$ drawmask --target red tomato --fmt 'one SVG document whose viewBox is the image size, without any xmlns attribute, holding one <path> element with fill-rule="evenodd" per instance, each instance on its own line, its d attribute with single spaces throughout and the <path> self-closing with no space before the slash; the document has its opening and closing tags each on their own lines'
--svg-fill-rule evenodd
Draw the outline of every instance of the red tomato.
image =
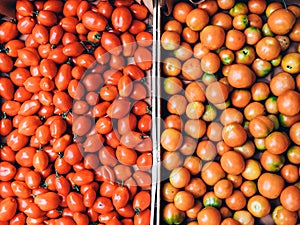
<svg viewBox="0 0 300 225">
<path fill-rule="evenodd" d="M 53 192 L 48 192 L 46 193 L 45 193 L 38 195 L 34 198 L 34 203 L 38 205 L 41 210 L 45 211 L 49 211 L 55 209 L 59 206 L 60 202 L 60 198 L 59 195 Z"/>
<path fill-rule="evenodd" d="M 93 210 L 94 210 L 98 213 L 104 214 L 107 213 L 111 212 L 113 210 L 113 206 L 112 202 L 109 198 L 103 197 L 98 197 L 95 201 L 93 207 L 92 206 Z"/>
<path fill-rule="evenodd" d="M 83 203 L 83 198 L 82 194 L 75 192 L 70 192 L 67 196 L 67 204 L 69 209 L 74 212 L 83 212 L 85 211 L 85 207 Z"/>
<path fill-rule="evenodd" d="M 112 202 L 115 208 L 117 209 L 122 208 L 126 206 L 129 200 L 129 196 L 130 197 L 128 189 L 124 186 L 118 186 L 114 191 L 112 198 Z"/>
<path fill-rule="evenodd" d="M 133 200 L 133 206 L 134 210 L 137 214 L 145 210 L 150 206 L 151 202 L 151 197 L 149 192 L 147 191 L 139 191 L 135 196 Z"/>
<path fill-rule="evenodd" d="M 4 22 L 0 25 L 0 44 L 6 43 L 7 42 L 15 38 L 18 34 L 17 25 L 15 23 L 8 21 Z"/>
<path fill-rule="evenodd" d="M 0 202 L 0 221 L 8 221 L 14 217 L 16 213 L 17 209 L 17 203 L 15 199 L 11 197 L 8 197 Z"/>
<path fill-rule="evenodd" d="M 148 225 L 150 224 L 150 220 L 151 212 L 149 209 L 145 209 L 147 210 L 140 212 L 140 213 L 135 215 L 134 218 L 134 225 Z"/>
<path fill-rule="evenodd" d="M 106 29 L 107 23 L 108 23 L 106 18 L 100 14 L 98 14 L 92 11 L 88 11 L 82 15 L 82 22 L 85 27 L 90 30 L 95 31 L 103 31 Z"/>
<path fill-rule="evenodd" d="M 11 58 L 5 53 L 0 53 L 0 72 L 7 73 L 11 71 L 13 67 L 13 62 Z"/>
<path fill-rule="evenodd" d="M 124 7 L 117 7 L 112 13 L 111 18 L 112 24 L 114 28 L 115 29 L 121 32 L 125 32 L 130 26 L 132 21 L 132 16 L 128 8 Z"/>
</svg>

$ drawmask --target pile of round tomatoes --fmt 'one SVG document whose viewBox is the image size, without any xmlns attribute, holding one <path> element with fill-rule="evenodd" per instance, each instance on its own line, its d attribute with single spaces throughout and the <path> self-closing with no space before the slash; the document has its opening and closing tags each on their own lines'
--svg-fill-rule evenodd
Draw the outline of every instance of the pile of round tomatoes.
<svg viewBox="0 0 300 225">
<path fill-rule="evenodd" d="M 149 71 L 152 66 L 152 34 L 147 25 L 150 14 L 145 6 L 130 0 L 100 1 L 94 2 L 82 0 L 50 0 L 42 1 L 17 0 L 16 5 L 16 20 L 1 20 L 0 29 L 0 85 L 1 107 L 0 133 L 1 137 L 0 162 L 0 225 L 7 225 L 87 225 L 92 224 L 123 225 L 150 225 L 151 181 L 152 153 L 150 96 L 148 88 Z"/>
<path fill-rule="evenodd" d="M 230 0 L 208 0 L 194 6 L 188 2 L 177 2 L 173 8 L 172 15 L 164 20 L 163 29 L 160 39 L 162 49 L 162 70 L 164 77 L 162 84 L 162 92 L 166 110 L 163 114 L 164 124 L 160 141 L 163 150 L 162 161 L 167 179 L 162 185 L 161 195 L 164 200 L 161 215 L 165 224 L 212 225 L 245 225 L 262 224 L 293 225 L 299 223 L 300 209 L 300 113 L 300 5 L 286 5 L 284 1 L 280 2 L 261 0 L 238 1 Z"/>
</svg>

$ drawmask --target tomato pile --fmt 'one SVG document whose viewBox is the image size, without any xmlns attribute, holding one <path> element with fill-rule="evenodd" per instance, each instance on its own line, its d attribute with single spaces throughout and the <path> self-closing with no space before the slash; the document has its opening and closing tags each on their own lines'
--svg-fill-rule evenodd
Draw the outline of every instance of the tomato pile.
<svg viewBox="0 0 300 225">
<path fill-rule="evenodd" d="M 162 185 L 161 195 L 163 200 L 161 216 L 165 224 L 211 225 L 244 225 L 263 224 L 294 225 L 299 222 L 300 210 L 300 145 L 300 10 L 299 5 L 286 5 L 284 1 L 280 2 L 261 0 L 238 1 L 230 0 L 208 0 L 194 6 L 187 1 L 176 2 L 170 16 L 164 19 L 162 34 L 160 38 L 162 53 L 161 67 L 164 78 L 162 84 L 162 96 L 165 110 L 163 114 L 164 122 L 161 135 L 163 174 L 167 174 L 167 178 Z"/>
<path fill-rule="evenodd" d="M 0 29 L 0 90 L 1 102 L 0 197 L 0 225 L 23 225 L 87 225 L 92 224 L 123 225 L 150 225 L 152 175 L 151 102 L 148 79 L 152 65 L 152 33 L 146 22 L 151 16 L 147 7 L 132 0 L 98 1 L 92 2 L 81 0 L 54 0 L 38 1 L 18 0 L 16 4 L 16 20 L 1 20 Z"/>
</svg>

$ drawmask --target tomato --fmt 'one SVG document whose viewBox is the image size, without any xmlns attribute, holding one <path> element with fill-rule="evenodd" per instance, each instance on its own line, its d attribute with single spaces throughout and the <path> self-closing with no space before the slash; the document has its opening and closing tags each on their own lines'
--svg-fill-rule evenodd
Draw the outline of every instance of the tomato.
<svg viewBox="0 0 300 225">
<path fill-rule="evenodd" d="M 34 198 L 34 203 L 38 205 L 41 210 L 45 211 L 49 211 L 55 209 L 59 206 L 60 202 L 60 200 L 59 195 L 53 192 L 48 192 L 46 193 L 45 193 L 38 195 Z"/>
<path fill-rule="evenodd" d="M 0 210 L 1 214 L 0 219 L 2 221 L 8 221 L 14 217 L 16 213 L 17 209 L 17 203 L 15 199 L 11 197 L 8 197 L 0 202 Z"/>
<path fill-rule="evenodd" d="M 135 212 L 138 213 L 145 210 L 150 206 L 151 202 L 151 197 L 149 192 L 147 191 L 139 191 L 134 197 L 132 205 Z"/>
<path fill-rule="evenodd" d="M 161 46 L 166 50 L 174 50 L 178 48 L 180 44 L 180 36 L 177 32 L 173 31 L 166 31 L 162 34 L 161 39 Z"/>
<path fill-rule="evenodd" d="M 13 62 L 11 58 L 5 53 L 0 53 L 0 71 L 6 73 L 10 72 L 13 68 Z"/>
<path fill-rule="evenodd" d="M 178 191 L 174 197 L 174 204 L 177 209 L 184 211 L 186 211 L 190 209 L 194 206 L 194 196 L 190 193 L 186 191 Z"/>
<path fill-rule="evenodd" d="M 251 197 L 248 202 L 247 204 L 247 208 L 252 215 L 258 218 L 264 217 L 265 216 L 269 214 L 271 207 L 271 206 L 268 200 L 262 196 L 258 195 L 254 195 L 256 196 Z"/>
<path fill-rule="evenodd" d="M 279 205 L 273 210 L 272 215 L 272 217 L 275 223 L 279 225 L 288 224 L 296 224 L 297 222 L 297 216 L 296 212 L 292 212 L 286 209 L 281 205 Z"/>
<path fill-rule="evenodd" d="M 18 33 L 17 27 L 16 23 L 14 23 L 10 21 L 4 21 L 0 26 L 0 43 L 2 44 L 7 42 L 17 37 Z"/>
<path fill-rule="evenodd" d="M 186 22 L 186 18 L 189 12 L 192 11 L 193 7 L 188 3 L 184 2 L 182 2 L 175 4 L 173 10 L 172 14 L 173 12 L 173 17 L 177 20 L 182 23 L 184 23 Z"/>
<path fill-rule="evenodd" d="M 111 212 L 113 210 L 113 206 L 112 202 L 109 198 L 103 197 L 98 197 L 95 201 L 92 207 L 95 211 L 102 214 Z"/>
<path fill-rule="evenodd" d="M 236 88 L 244 88 L 249 87 L 254 83 L 255 77 L 254 72 L 248 67 L 242 64 L 232 64 L 234 65 L 230 65 L 228 75 L 228 81 L 230 85 Z"/>
<path fill-rule="evenodd" d="M 208 48 L 210 50 L 216 50 L 218 49 L 224 44 L 225 40 L 225 32 L 223 28 L 218 26 L 213 25 L 209 25 L 205 27 L 200 34 L 200 39 L 204 46 Z"/>
<path fill-rule="evenodd" d="M 201 225 L 205 224 L 209 221 L 210 221 L 209 223 L 213 225 L 222 223 L 221 222 L 221 216 L 218 210 L 215 208 L 211 206 L 208 206 L 203 209 L 198 213 L 197 218 L 198 224 Z"/>
<path fill-rule="evenodd" d="M 295 211 L 299 210 L 300 207 L 299 202 L 299 196 L 300 191 L 298 187 L 294 186 L 286 186 L 288 187 L 284 188 L 280 195 L 280 202 L 284 208 L 285 208 L 290 211 Z"/>
<path fill-rule="evenodd" d="M 227 48 L 231 50 L 236 50 L 234 51 L 241 49 L 244 45 L 246 41 L 246 37 L 244 33 L 238 30 L 232 30 L 234 29 L 230 30 L 229 30 L 226 35 L 225 44 L 226 48 Z"/>
<path fill-rule="evenodd" d="M 122 186 L 118 186 L 114 191 L 112 198 L 112 202 L 115 208 L 117 209 L 122 208 L 126 206 L 128 202 L 130 197 L 129 192 L 127 188 L 128 187 Z"/>
<path fill-rule="evenodd" d="M 137 45 L 136 41 L 134 37 L 131 33 L 127 32 L 120 34 L 120 39 L 123 49 L 122 54 L 123 52 L 123 56 L 127 57 L 129 56 L 133 56 L 134 53 L 137 47 Z M 125 65 L 125 67 L 123 69 L 123 73 L 126 66 L 131 66 L 129 65 Z"/>
<path fill-rule="evenodd" d="M 143 211 L 138 214 L 135 214 L 134 219 L 134 225 L 146 225 L 150 224 L 150 221 L 151 213 L 150 209 L 147 209 Z"/>
<path fill-rule="evenodd" d="M 113 10 L 111 17 L 112 24 L 114 28 L 115 29 L 121 32 L 125 32 L 130 27 L 132 20 L 132 16 L 128 8 L 124 7 L 117 7 L 117 8 Z"/>
<path fill-rule="evenodd" d="M 178 224 L 182 223 L 185 217 L 185 213 L 184 212 L 177 209 L 173 203 L 170 203 L 165 206 L 164 205 L 163 214 L 163 219 L 166 223 L 170 225 L 173 224 Z"/>
<path fill-rule="evenodd" d="M 187 14 L 186 19 L 186 21 L 185 21 L 188 27 L 194 31 L 199 31 L 203 29 L 208 23 L 209 22 L 209 18 L 208 14 L 205 10 L 200 8 L 197 8 L 192 10 Z M 198 23 L 195 21 L 201 21 L 201 23 L 198 22 Z"/>
<path fill-rule="evenodd" d="M 273 11 L 268 18 L 268 24 L 272 32 L 277 34 L 284 35 L 288 33 L 292 28 L 296 21 L 296 17 L 295 16 L 290 10 L 282 9 L 278 9 L 274 11 Z"/>
<path fill-rule="evenodd" d="M 256 46 L 256 52 L 257 54 L 261 59 L 269 61 L 274 59 L 278 57 L 281 49 L 279 41 L 276 38 L 272 37 L 265 37 L 258 41 L 258 42 Z"/>
<path fill-rule="evenodd" d="M 85 27 L 90 30 L 95 31 L 104 31 L 107 25 L 107 20 L 103 15 L 95 13 L 96 12 L 90 11 L 86 11 L 82 16 L 82 22 Z"/>
<path fill-rule="evenodd" d="M 288 53 L 283 57 L 281 62 L 281 66 L 284 71 L 292 74 L 296 74 L 300 72 L 300 67 L 298 61 L 299 63 L 300 57 L 300 53 Z"/>
<path fill-rule="evenodd" d="M 146 18 L 148 14 L 148 8 L 143 5 L 138 4 L 134 3 L 133 4 L 129 6 L 130 10 L 135 18 L 139 20 L 143 20 L 146 19 Z"/>
<path fill-rule="evenodd" d="M 7 144 L 12 150 L 17 151 L 24 147 L 28 142 L 29 138 L 26 136 L 19 133 L 18 134 L 18 129 L 14 129 L 7 137 Z"/>
<path fill-rule="evenodd" d="M 147 48 L 143 47 L 138 47 L 135 52 L 134 55 L 134 59 L 137 66 L 143 70 L 149 70 L 152 66 L 152 53 Z"/>
</svg>

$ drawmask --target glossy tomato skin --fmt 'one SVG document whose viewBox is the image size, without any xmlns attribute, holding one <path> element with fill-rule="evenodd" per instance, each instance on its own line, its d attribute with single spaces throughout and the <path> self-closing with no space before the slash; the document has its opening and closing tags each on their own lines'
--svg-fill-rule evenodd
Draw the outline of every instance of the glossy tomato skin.
<svg viewBox="0 0 300 225">
<path fill-rule="evenodd" d="M 17 202 L 14 198 L 10 197 L 8 197 L 0 202 L 0 210 L 1 214 L 0 219 L 2 221 L 8 221 L 14 217 L 17 210 Z"/>
<path fill-rule="evenodd" d="M 131 13 L 129 9 L 125 7 L 117 7 L 112 13 L 111 17 L 113 28 L 121 32 L 125 32 L 130 26 L 132 21 L 132 17 Z"/>
</svg>

